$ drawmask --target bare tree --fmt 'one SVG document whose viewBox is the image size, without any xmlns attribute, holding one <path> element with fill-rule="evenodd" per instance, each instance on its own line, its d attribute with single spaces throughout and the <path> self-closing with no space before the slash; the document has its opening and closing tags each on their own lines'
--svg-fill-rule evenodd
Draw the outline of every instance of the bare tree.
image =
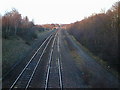
<svg viewBox="0 0 120 90">
<path fill-rule="evenodd" d="M 14 34 L 16 35 L 18 27 L 19 23 L 20 25 L 21 19 L 21 14 L 19 14 L 19 12 L 15 9 L 12 10 L 13 23 L 15 31 Z"/>
</svg>

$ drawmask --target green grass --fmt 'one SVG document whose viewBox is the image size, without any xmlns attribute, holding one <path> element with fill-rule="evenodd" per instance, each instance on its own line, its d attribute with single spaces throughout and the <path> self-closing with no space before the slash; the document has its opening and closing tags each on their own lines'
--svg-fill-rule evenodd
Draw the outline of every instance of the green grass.
<svg viewBox="0 0 120 90">
<path fill-rule="evenodd" d="M 2 56 L 2 66 L 3 72 L 4 74 L 7 70 L 8 69 L 16 62 L 19 60 L 21 59 L 19 58 L 22 58 L 25 52 L 26 53 L 30 48 L 30 46 L 24 43 L 26 42 L 21 39 L 22 38 L 16 37 L 11 37 L 8 39 L 3 39 L 2 42 L 2 46 L 3 44 L 2 49 L 2 53 L 3 51 Z"/>
<path fill-rule="evenodd" d="M 38 37 L 38 38 L 45 34 L 46 34 L 50 31 L 41 31 L 43 32 L 36 31 L 36 33 Z"/>
<path fill-rule="evenodd" d="M 50 32 L 51 31 L 41 31 L 43 32 L 36 31 L 35 33 L 37 34 L 37 38 L 33 39 L 29 41 L 27 41 L 23 39 L 18 36 L 10 36 L 6 39 L 3 38 L 2 41 L 2 66 L 3 74 L 6 74 L 14 64 L 18 62 L 18 61 L 23 59 L 23 57 L 25 57 L 27 53 L 31 50 L 33 50 L 36 46 L 37 44 L 38 46 L 39 41 L 42 38 Z"/>
<path fill-rule="evenodd" d="M 0 85 L 2 84 L 2 40 L 0 35 Z M 2 86 L 0 86 L 0 87 L 1 87 Z"/>
</svg>

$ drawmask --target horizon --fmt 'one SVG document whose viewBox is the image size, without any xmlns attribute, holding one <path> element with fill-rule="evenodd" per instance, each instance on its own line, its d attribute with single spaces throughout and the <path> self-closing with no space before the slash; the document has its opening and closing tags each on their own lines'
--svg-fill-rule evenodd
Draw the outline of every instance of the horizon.
<svg viewBox="0 0 120 90">
<path fill-rule="evenodd" d="M 117 2 L 119 0 L 94 0 L 90 1 L 82 0 L 70 0 L 72 1 L 66 0 L 48 0 L 40 0 L 32 1 L 34 0 L 29 1 L 19 0 L 16 2 L 16 0 L 5 0 L 0 3 L 0 7 L 1 6 L 3 7 L 0 9 L 2 17 L 6 12 L 7 12 L 11 11 L 13 7 L 14 8 L 17 9 L 19 13 L 23 16 L 28 16 L 29 20 L 31 20 L 33 19 L 35 24 L 69 24 L 78 21 L 80 21 L 86 17 L 88 17 L 95 13 L 97 14 L 102 12 L 102 10 L 106 12 L 107 10 L 111 8 L 113 4 Z M 6 3 L 9 2 L 9 4 Z"/>
</svg>

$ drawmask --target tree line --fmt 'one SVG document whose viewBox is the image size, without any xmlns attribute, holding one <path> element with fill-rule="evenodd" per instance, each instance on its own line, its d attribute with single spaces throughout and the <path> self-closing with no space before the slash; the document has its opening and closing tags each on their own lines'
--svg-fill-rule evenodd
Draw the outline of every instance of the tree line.
<svg viewBox="0 0 120 90">
<path fill-rule="evenodd" d="M 74 23 L 66 25 L 68 32 L 74 36 L 82 45 L 86 47 L 93 53 L 97 56 L 108 62 L 110 66 L 116 69 L 120 69 L 117 67 L 119 67 L 118 50 L 118 33 L 120 29 L 120 1 L 118 2 L 117 2 L 106 12 L 92 15 L 80 21 L 78 21 Z"/>
<path fill-rule="evenodd" d="M 36 30 L 41 31 L 39 32 L 47 30 L 52 30 L 56 27 L 59 27 L 59 24 L 49 24 L 39 25 L 35 25 L 33 19 L 31 22 L 27 16 L 23 17 L 21 15 L 14 7 L 11 11 L 5 13 L 3 17 L 2 15 L 2 37 L 6 39 L 7 39 L 11 36 L 18 36 L 26 40 L 30 40 L 36 38 L 37 38 Z"/>
<path fill-rule="evenodd" d="M 33 21 L 29 21 L 28 17 L 26 16 L 22 18 L 21 14 L 14 8 L 13 7 L 12 11 L 8 12 L 5 13 L 3 17 L 2 15 L 2 34 L 3 38 L 8 38 L 10 36 L 14 36 L 18 35 L 22 37 L 26 35 L 28 31 L 29 33 L 30 29 L 30 28 L 34 26 L 34 22 Z"/>
</svg>

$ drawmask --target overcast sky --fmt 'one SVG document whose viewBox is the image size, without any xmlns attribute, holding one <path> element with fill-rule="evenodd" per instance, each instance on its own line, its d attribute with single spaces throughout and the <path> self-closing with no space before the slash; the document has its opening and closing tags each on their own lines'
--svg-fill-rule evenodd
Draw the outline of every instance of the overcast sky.
<svg viewBox="0 0 120 90">
<path fill-rule="evenodd" d="M 48 24 L 55 23 L 62 24 L 71 23 L 77 21 L 79 21 L 85 17 L 89 16 L 93 13 L 98 13 L 102 10 L 100 9 L 108 10 L 114 3 L 118 1 L 119 0 L 1 0 L 0 3 L 0 12 L 3 16 L 6 11 L 10 11 L 12 7 L 13 8 L 16 8 L 22 15 L 23 16 L 29 16 L 27 17 L 31 20 L 34 19 L 35 24 L 45 24 L 50 23 Z"/>
</svg>

